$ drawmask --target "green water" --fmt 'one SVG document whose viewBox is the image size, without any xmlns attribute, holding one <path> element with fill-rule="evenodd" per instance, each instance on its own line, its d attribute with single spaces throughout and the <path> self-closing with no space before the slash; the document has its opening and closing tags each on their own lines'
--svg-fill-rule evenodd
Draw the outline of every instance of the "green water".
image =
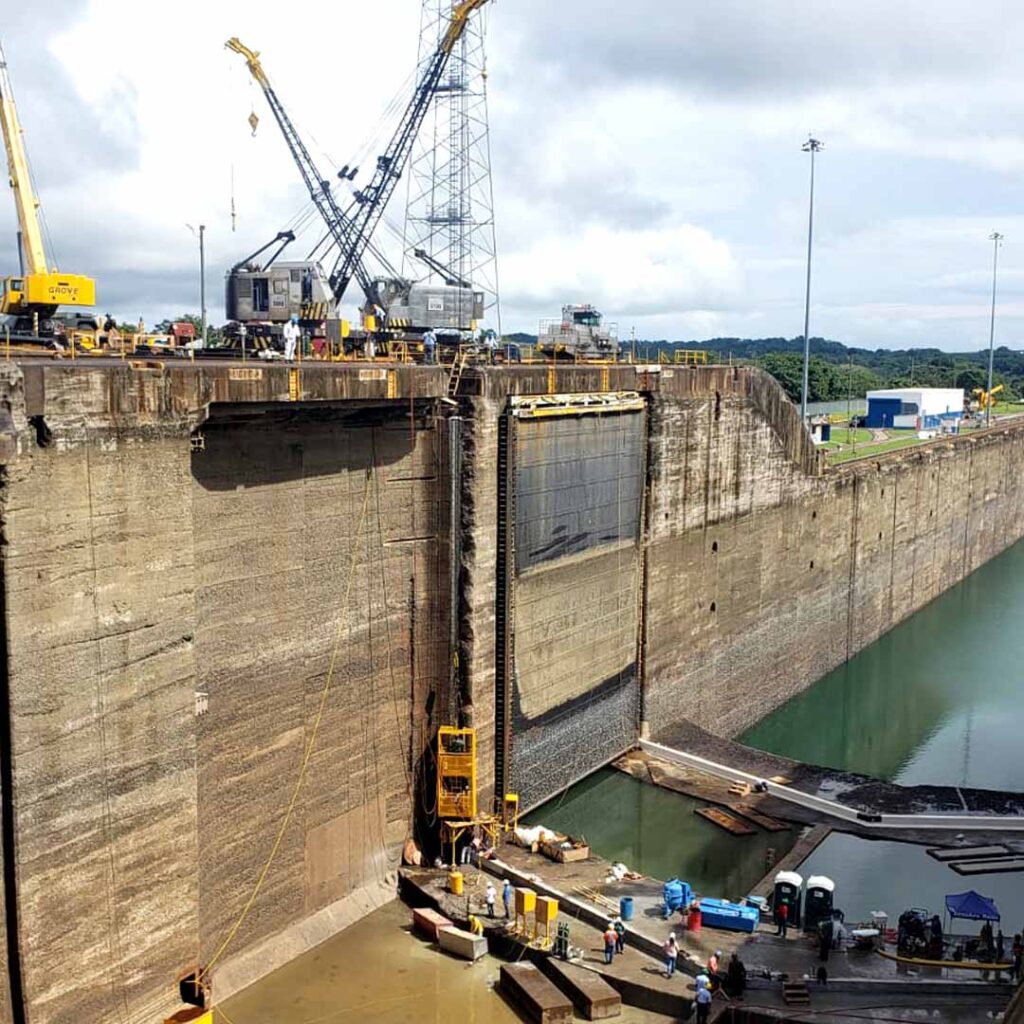
<svg viewBox="0 0 1024 1024">
<path fill-rule="evenodd" d="M 865 773 L 906 784 L 931 783 L 1024 791 L 1024 544 L 1020 542 L 741 736 L 744 743 L 801 760 Z M 837 881 L 836 903 L 859 918 L 874 908 L 887 910 L 891 917 L 912 904 L 941 912 L 944 894 L 972 889 L 996 898 L 1008 934 L 1024 927 L 1024 876 L 1018 874 L 962 877 L 928 857 L 921 847 L 832 835 L 804 865 L 802 874 L 823 873 Z"/>
<path fill-rule="evenodd" d="M 1024 730 L 1024 542 L 1001 555 L 741 736 L 743 743 L 805 761 L 864 773 L 907 784 L 927 783 L 1024 790 L 1024 757 L 1020 751 Z"/>
<path fill-rule="evenodd" d="M 596 853 L 611 861 L 621 861 L 634 870 L 658 879 L 678 877 L 688 882 L 699 894 L 740 899 L 766 872 L 769 847 L 781 858 L 796 838 L 790 833 L 763 833 L 735 838 L 694 813 L 694 809 L 704 804 L 670 791 L 644 783 L 609 767 L 598 772 L 528 815 L 528 824 L 542 824 L 550 828 L 587 839 Z"/>
<path fill-rule="evenodd" d="M 742 741 L 796 759 L 864 773 L 907 784 L 928 783 L 1024 790 L 1024 541 L 985 566 L 746 733 Z M 530 815 L 533 822 L 587 837 L 598 853 L 660 879 L 678 875 L 706 895 L 742 896 L 764 872 L 766 847 L 774 846 L 780 857 L 794 840 L 789 835 L 734 838 L 692 814 L 696 802 L 607 769 L 596 774 Z M 1008 934 L 1024 928 L 1024 876 L 1015 874 L 962 877 L 927 856 L 922 847 L 833 834 L 800 868 L 802 875 L 826 874 L 837 882 L 836 900 L 851 919 L 864 919 L 872 909 L 886 910 L 893 919 L 911 904 L 941 913 L 944 895 L 972 888 L 996 899 Z"/>
</svg>

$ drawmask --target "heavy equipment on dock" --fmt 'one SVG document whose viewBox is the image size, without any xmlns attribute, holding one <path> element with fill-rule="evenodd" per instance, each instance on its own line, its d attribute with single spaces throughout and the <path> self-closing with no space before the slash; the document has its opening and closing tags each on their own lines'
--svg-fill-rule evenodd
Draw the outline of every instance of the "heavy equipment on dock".
<svg viewBox="0 0 1024 1024">
<path fill-rule="evenodd" d="M 488 0 L 462 0 L 454 5 L 448 26 L 433 54 L 423 63 L 414 92 L 385 151 L 377 157 L 371 181 L 355 190 L 350 203 L 343 208 L 334 193 L 332 182 L 320 172 L 270 82 L 258 54 L 233 36 L 225 46 L 245 58 L 250 73 L 262 89 L 327 232 L 325 239 L 334 255 L 333 268 L 326 274 L 320 261 L 313 258 L 284 265 L 273 260 L 262 266 L 252 261 L 275 242 L 235 266 L 228 274 L 226 304 L 228 316 L 256 335 L 296 315 L 310 336 L 320 335 L 336 341 L 349 335 L 348 327 L 340 317 L 340 305 L 353 278 L 364 293 L 360 329 L 351 336 L 420 345 L 426 331 L 452 331 L 471 336 L 483 314 L 484 295 L 449 270 L 417 254 L 430 269 L 441 273 L 446 283 L 427 287 L 398 273 L 372 238 L 406 166 L 430 104 L 439 88 L 452 51 L 465 30 L 470 15 Z M 353 182 L 359 170 L 345 165 L 338 174 L 340 181 Z M 383 274 L 371 274 L 365 265 L 368 255 L 383 268 Z"/>
<path fill-rule="evenodd" d="M 0 45 L 0 118 L 19 227 L 19 254 L 22 264 L 20 273 L 0 278 L 0 313 L 5 319 L 4 330 L 13 340 L 35 342 L 50 341 L 63 335 L 64 324 L 55 317 L 60 306 L 89 307 L 95 306 L 95 282 L 87 276 L 60 272 L 47 261 L 39 215 L 39 203 L 32 183 L 26 149 L 13 95 L 5 52 Z M 75 318 L 74 326 L 84 325 L 85 318 Z"/>
<path fill-rule="evenodd" d="M 620 349 L 616 324 L 604 325 L 602 315 L 592 304 L 563 305 L 561 319 L 547 319 L 541 321 L 538 336 L 538 351 L 547 358 L 558 360 L 618 360 Z"/>
</svg>

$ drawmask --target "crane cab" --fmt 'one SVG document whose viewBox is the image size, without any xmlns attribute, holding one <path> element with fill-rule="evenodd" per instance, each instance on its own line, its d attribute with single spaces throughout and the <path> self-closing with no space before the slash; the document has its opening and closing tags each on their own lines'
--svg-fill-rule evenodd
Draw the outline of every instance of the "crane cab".
<svg viewBox="0 0 1024 1024">
<path fill-rule="evenodd" d="M 381 278 L 375 282 L 387 315 L 386 326 L 417 336 L 429 330 L 448 329 L 465 332 L 475 331 L 484 313 L 484 294 L 467 287 L 445 284 L 433 285 Z"/>
<path fill-rule="evenodd" d="M 226 310 L 228 319 L 243 323 L 285 323 L 294 315 L 302 321 L 322 321 L 336 315 L 336 304 L 324 270 L 317 261 L 280 261 L 263 269 L 253 266 L 235 267 L 228 275 L 226 283 Z"/>
<path fill-rule="evenodd" d="M 37 313 L 43 317 L 52 316 L 59 306 L 95 306 L 95 281 L 82 275 L 66 274 L 55 271 L 0 278 L 0 313 L 18 315 Z"/>
</svg>

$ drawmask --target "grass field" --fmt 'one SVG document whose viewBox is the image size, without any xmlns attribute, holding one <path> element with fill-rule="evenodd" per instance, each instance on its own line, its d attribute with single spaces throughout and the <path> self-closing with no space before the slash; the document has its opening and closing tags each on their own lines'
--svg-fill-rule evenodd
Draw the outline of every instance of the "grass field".
<svg viewBox="0 0 1024 1024">
<path fill-rule="evenodd" d="M 851 430 L 845 427 L 833 427 L 831 434 L 831 438 L 830 445 L 833 444 L 845 445 L 853 443 L 860 445 L 870 442 L 872 437 L 870 429 L 858 428 Z"/>
<path fill-rule="evenodd" d="M 883 453 L 910 447 L 923 443 L 915 434 L 910 436 L 872 445 L 857 446 L 829 452 L 827 457 L 829 464 L 836 464 L 864 457 L 869 457 Z"/>
</svg>

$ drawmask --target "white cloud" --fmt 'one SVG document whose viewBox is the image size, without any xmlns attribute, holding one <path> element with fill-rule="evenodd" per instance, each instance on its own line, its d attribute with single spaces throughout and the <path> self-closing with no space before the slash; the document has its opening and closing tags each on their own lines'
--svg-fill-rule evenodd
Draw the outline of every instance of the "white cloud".
<svg viewBox="0 0 1024 1024">
<path fill-rule="evenodd" d="M 569 301 L 593 301 L 611 318 L 656 337 L 798 334 L 802 327 L 807 163 L 798 146 L 810 129 L 823 135 L 811 332 L 866 345 L 982 344 L 992 228 L 1006 232 L 999 326 L 1010 345 L 1024 326 L 1018 295 L 1024 275 L 1018 177 L 1024 166 L 1024 74 L 1014 57 L 1024 43 L 1024 13 L 1000 4 L 964 5 L 948 0 L 861 4 L 800 0 L 762 7 L 734 0 L 693 8 L 650 0 L 595 8 L 581 0 L 522 0 L 489 10 L 489 87 L 505 330 L 530 330 Z M 163 7 L 120 0 L 69 0 L 42 47 L 38 15 L 21 15 L 4 37 L 57 255 L 65 268 L 97 275 L 99 294 L 125 304 L 122 315 L 151 319 L 197 306 L 195 240 L 184 224 L 207 224 L 210 306 L 217 317 L 223 271 L 280 230 L 305 204 L 304 189 L 263 97 L 238 56 L 222 49 L 231 34 L 262 51 L 268 74 L 326 174 L 376 134 L 364 168 L 382 144 L 380 111 L 408 79 L 416 58 L 419 0 L 382 0 L 360 5 L 313 3 L 299 17 L 269 0 L 187 0 Z M 0 265 L 14 265 L 12 204 L 0 202 Z M 246 121 L 252 109 L 261 119 L 255 139 Z M 231 231 L 232 167 L 238 230 Z M 402 187 L 389 217 L 401 220 Z M 297 254 L 317 236 L 311 229 L 295 247 Z"/>
</svg>

